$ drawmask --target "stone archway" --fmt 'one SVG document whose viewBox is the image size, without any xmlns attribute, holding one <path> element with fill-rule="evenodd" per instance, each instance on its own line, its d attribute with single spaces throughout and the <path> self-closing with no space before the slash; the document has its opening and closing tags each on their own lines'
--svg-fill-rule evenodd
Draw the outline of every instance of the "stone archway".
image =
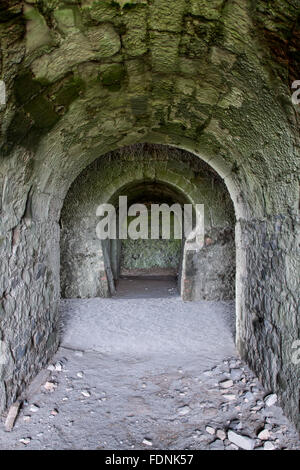
<svg viewBox="0 0 300 470">
<path fill-rule="evenodd" d="M 62 291 L 64 297 L 87 297 L 108 296 L 115 291 L 114 283 L 120 272 L 121 244 L 117 242 L 111 243 L 98 240 L 96 236 L 97 218 L 97 207 L 104 203 L 112 203 L 117 209 L 119 196 L 127 196 L 127 206 L 137 202 L 175 203 L 192 205 L 203 204 L 205 217 L 205 236 L 204 245 L 199 252 L 195 247 L 187 254 L 184 248 L 185 242 L 173 242 L 169 247 L 179 259 L 166 264 L 168 254 L 164 240 L 150 241 L 127 241 L 125 245 L 129 249 L 131 260 L 127 259 L 128 267 L 146 267 L 141 260 L 143 253 L 139 253 L 140 263 L 134 263 L 132 257 L 136 250 L 148 250 L 146 264 L 161 270 L 162 266 L 176 267 L 179 289 L 184 300 L 223 300 L 234 299 L 235 260 L 234 239 L 234 217 L 232 204 L 223 181 L 210 167 L 188 152 L 165 146 L 142 144 L 121 149 L 102 157 L 90 165 L 74 182 L 67 195 L 61 217 L 62 235 L 61 239 L 62 279 Z M 184 261 L 184 279 L 182 279 L 181 257 Z"/>
</svg>

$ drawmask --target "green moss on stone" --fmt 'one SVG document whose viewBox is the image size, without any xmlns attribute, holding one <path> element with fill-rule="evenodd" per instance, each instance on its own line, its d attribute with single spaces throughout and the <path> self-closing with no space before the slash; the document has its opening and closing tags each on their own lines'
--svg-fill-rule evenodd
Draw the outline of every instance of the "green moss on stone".
<svg viewBox="0 0 300 470">
<path fill-rule="evenodd" d="M 144 269 L 151 270 L 151 268 L 172 268 L 176 270 L 179 268 L 181 253 L 181 240 L 142 240 L 144 239 L 134 240 L 129 239 L 122 241 L 122 253 L 121 260 L 122 268 L 127 269 Z"/>
<path fill-rule="evenodd" d="M 60 8 L 62 9 L 55 10 L 54 13 L 54 17 L 57 23 L 58 27 L 62 32 L 67 33 L 73 29 L 76 28 L 75 16 L 75 12 L 73 8 Z"/>
<path fill-rule="evenodd" d="M 0 23 L 4 22 L 9 21 L 13 18 L 15 21 L 15 17 L 21 14 L 22 10 L 22 4 L 18 3 L 12 6 L 10 6 L 11 1 L 9 0 L 1 0 L 0 11 Z"/>
<path fill-rule="evenodd" d="M 148 113 L 148 97 L 146 96 L 137 96 L 139 97 L 135 97 L 131 98 L 131 106 L 133 114 L 137 117 L 142 117 L 147 115 Z"/>
<path fill-rule="evenodd" d="M 153 4 L 150 10 L 149 25 L 152 30 L 168 31 L 173 32 L 180 32 L 182 29 L 182 21 L 183 15 L 186 5 L 185 0 L 170 1 L 168 0 L 154 0 Z"/>
<path fill-rule="evenodd" d="M 174 80 L 172 76 L 163 76 L 163 77 L 157 74 L 154 74 L 152 80 L 152 98 L 155 100 L 171 100 L 174 92 Z"/>
<path fill-rule="evenodd" d="M 38 9 L 28 5 L 24 5 L 24 16 L 27 22 L 26 47 L 27 51 L 30 53 L 35 50 L 46 44 L 51 44 L 52 40 L 51 34 L 45 19 L 43 15 L 38 11 Z"/>
<path fill-rule="evenodd" d="M 205 18 L 214 20 L 219 18 L 223 4 L 224 4 L 224 0 L 190 0 L 190 11 L 193 15 L 200 16 Z"/>
<path fill-rule="evenodd" d="M 137 56 L 142 55 L 146 53 L 148 48 L 146 39 L 147 37 L 147 10 L 144 5 L 133 6 L 131 5 L 130 9 L 124 16 L 124 20 L 126 27 L 126 31 L 123 37 L 123 44 L 125 48 L 127 53 L 131 56 Z"/>
<path fill-rule="evenodd" d="M 180 36 L 176 34 L 166 32 L 150 31 L 150 40 L 152 56 L 152 66 L 154 72 L 163 73 L 174 73 L 177 69 L 178 48 L 180 40 Z"/>
<path fill-rule="evenodd" d="M 59 119 L 59 115 L 54 111 L 53 106 L 44 96 L 38 96 L 24 106 L 25 112 L 29 113 L 35 124 L 38 128 L 43 129 L 49 129 L 54 126 Z"/>
<path fill-rule="evenodd" d="M 20 143 L 26 136 L 30 129 L 32 124 L 31 120 L 21 108 L 15 115 L 8 129 L 7 134 L 7 144 L 6 146 L 8 151 L 14 144 Z"/>
<path fill-rule="evenodd" d="M 102 0 L 98 1 L 95 1 L 90 5 L 83 6 L 82 10 L 83 16 L 85 23 L 89 22 L 96 23 L 111 21 L 115 18 L 119 11 L 119 5 L 109 0 Z"/>
<path fill-rule="evenodd" d="M 73 78 L 72 78 L 65 82 L 61 88 L 60 88 L 55 95 L 55 103 L 56 105 L 68 107 L 80 94 L 85 88 L 85 82 L 79 78 Z"/>
<path fill-rule="evenodd" d="M 14 90 L 16 99 L 18 104 L 23 104 L 27 102 L 42 91 L 42 87 L 41 83 L 37 81 L 32 78 L 32 74 L 29 72 L 27 72 L 17 77 L 14 83 Z"/>
<path fill-rule="evenodd" d="M 102 85 L 106 87 L 111 91 L 116 91 L 120 90 L 121 87 L 126 75 L 126 70 L 123 64 L 112 64 L 104 70 L 101 76 L 101 81 Z"/>
</svg>

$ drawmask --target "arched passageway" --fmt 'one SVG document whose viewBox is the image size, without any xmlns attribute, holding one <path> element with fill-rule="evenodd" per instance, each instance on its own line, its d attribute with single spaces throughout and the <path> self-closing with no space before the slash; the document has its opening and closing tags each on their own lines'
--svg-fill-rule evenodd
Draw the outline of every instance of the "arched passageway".
<svg viewBox="0 0 300 470">
<path fill-rule="evenodd" d="M 6 101 L 1 106 L 1 143 L 0 181 L 1 195 L 0 246 L 1 350 L 0 379 L 0 409 L 5 410 L 17 399 L 40 369 L 52 358 L 60 343 L 60 228 L 61 210 L 69 190 L 77 177 L 97 159 L 124 147 L 141 143 L 165 145 L 189 151 L 215 170 L 226 186 L 234 206 L 236 222 L 236 343 L 239 354 L 255 372 L 268 390 L 277 394 L 286 414 L 299 428 L 299 364 L 293 359 L 300 332 L 299 319 L 299 126 L 297 108 L 291 101 L 291 85 L 300 69 L 297 54 L 299 3 L 275 1 L 269 11 L 261 0 L 254 5 L 250 0 L 215 1 L 153 0 L 153 2 L 95 1 L 59 5 L 42 0 L 37 3 L 5 2 L 1 8 L 1 76 L 6 86 Z M 189 182 L 181 184 L 185 195 Z M 112 185 L 107 194 L 113 195 L 116 188 Z"/>
<path fill-rule="evenodd" d="M 65 298 L 109 296 L 115 293 L 115 282 L 120 276 L 127 274 L 145 275 L 166 274 L 177 277 L 180 294 L 184 300 L 234 300 L 235 282 L 234 209 L 225 185 L 217 173 L 206 164 L 190 153 L 166 146 L 139 144 L 101 157 L 89 166 L 74 182 L 66 198 L 61 218 L 61 261 L 62 293 Z M 152 203 L 172 205 L 179 204 L 184 217 L 184 204 L 190 204 L 194 211 L 197 204 L 204 206 L 204 235 L 203 246 L 192 244 L 181 236 L 181 239 L 174 239 L 174 218 L 173 223 L 173 240 L 156 239 L 151 239 L 151 207 Z M 150 206 L 147 239 L 99 240 L 96 234 L 97 225 L 100 219 L 96 212 L 100 204 L 112 203 L 118 216 L 119 196 L 126 197 L 126 209 L 135 203 L 146 203 Z M 159 230 L 162 231 L 162 217 Z M 183 229 L 184 223 L 183 216 L 181 223 Z"/>
</svg>

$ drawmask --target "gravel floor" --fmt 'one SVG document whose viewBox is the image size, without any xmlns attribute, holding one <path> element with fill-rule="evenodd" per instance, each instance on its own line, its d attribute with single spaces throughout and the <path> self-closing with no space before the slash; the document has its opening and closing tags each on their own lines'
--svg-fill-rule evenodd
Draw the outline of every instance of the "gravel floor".
<svg viewBox="0 0 300 470">
<path fill-rule="evenodd" d="M 4 430 L 4 416 L 0 431 L 0 449 L 253 449 L 300 449 L 299 435 L 283 415 L 275 397 L 263 389 L 253 374 L 237 357 L 234 346 L 233 304 L 222 302 L 182 302 L 172 281 L 124 281 L 119 286 L 118 296 L 112 299 L 68 300 L 62 301 L 63 335 L 61 347 L 47 370 L 42 371 L 30 387 L 13 430 L 9 433 Z"/>
</svg>

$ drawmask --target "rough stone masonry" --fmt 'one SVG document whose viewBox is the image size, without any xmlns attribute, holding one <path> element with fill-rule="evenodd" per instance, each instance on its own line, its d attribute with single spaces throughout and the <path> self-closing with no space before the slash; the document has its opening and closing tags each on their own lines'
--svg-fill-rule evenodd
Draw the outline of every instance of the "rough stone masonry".
<svg viewBox="0 0 300 470">
<path fill-rule="evenodd" d="M 0 75 L 6 86 L 7 100 L 0 107 L 1 134 L 0 139 L 0 330 L 1 352 L 0 377 L 0 409 L 4 410 L 16 399 L 36 374 L 51 358 L 59 345 L 60 255 L 60 213 L 69 188 L 81 172 L 103 155 L 127 146 L 143 143 L 173 146 L 190 152 L 213 168 L 224 181 L 234 205 L 236 222 L 236 292 L 237 346 L 240 353 L 270 391 L 277 393 L 287 415 L 299 427 L 299 390 L 300 366 L 292 362 L 293 343 L 300 338 L 299 302 L 300 242 L 299 197 L 299 105 L 292 105 L 291 84 L 300 77 L 299 43 L 300 39 L 299 0 L 113 0 L 53 0 L 25 1 L 3 0 L 0 7 Z M 188 190 L 188 180 L 182 191 Z"/>
</svg>

